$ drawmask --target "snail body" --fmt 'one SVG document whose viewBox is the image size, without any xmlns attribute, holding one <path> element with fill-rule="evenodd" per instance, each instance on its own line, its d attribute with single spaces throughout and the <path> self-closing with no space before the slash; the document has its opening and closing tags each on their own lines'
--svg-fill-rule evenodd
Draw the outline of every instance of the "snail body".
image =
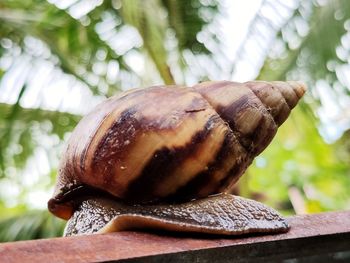
<svg viewBox="0 0 350 263">
<path fill-rule="evenodd" d="M 255 232 L 285 232 L 290 228 L 285 221 L 278 213 L 271 208 L 259 202 L 229 194 L 220 194 L 188 202 L 178 204 L 152 205 L 143 206 L 137 205 L 132 206 L 108 198 L 98 197 L 86 199 L 82 203 L 74 213 L 72 217 L 68 222 L 65 231 L 66 236 L 97 233 L 105 233 L 137 229 L 160 229 L 168 231 L 195 232 L 210 234 L 233 235 L 237 235 Z"/>
<path fill-rule="evenodd" d="M 290 112 L 305 92 L 305 86 L 298 82 L 253 82 L 239 83 L 226 81 L 202 82 L 190 88 L 179 86 L 159 86 L 129 91 L 110 98 L 96 107 L 93 111 L 82 119 L 72 134 L 60 164 L 58 180 L 53 198 L 49 200 L 49 210 L 57 216 L 69 220 L 82 202 L 82 197 L 104 194 L 127 205 L 183 202 L 207 197 L 212 194 L 228 192 L 257 155 L 265 149 L 276 133 L 278 128 L 287 118 Z"/>
</svg>

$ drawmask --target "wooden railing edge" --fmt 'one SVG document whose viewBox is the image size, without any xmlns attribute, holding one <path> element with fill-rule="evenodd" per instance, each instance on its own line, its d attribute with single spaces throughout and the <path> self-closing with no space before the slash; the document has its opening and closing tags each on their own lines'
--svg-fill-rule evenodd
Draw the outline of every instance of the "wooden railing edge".
<svg viewBox="0 0 350 263">
<path fill-rule="evenodd" d="M 4 243 L 0 244 L 0 262 L 100 262 L 104 261 L 153 262 L 188 262 L 192 261 L 209 262 L 221 261 L 220 262 L 240 261 L 249 262 L 263 261 L 276 262 L 287 259 L 309 259 L 316 262 L 350 262 L 350 211 L 339 211 L 308 215 L 295 216 L 288 218 L 291 228 L 290 232 L 282 234 L 234 237 L 200 236 L 186 235 L 156 234 L 141 232 L 122 232 L 109 234 L 35 240 Z"/>
</svg>

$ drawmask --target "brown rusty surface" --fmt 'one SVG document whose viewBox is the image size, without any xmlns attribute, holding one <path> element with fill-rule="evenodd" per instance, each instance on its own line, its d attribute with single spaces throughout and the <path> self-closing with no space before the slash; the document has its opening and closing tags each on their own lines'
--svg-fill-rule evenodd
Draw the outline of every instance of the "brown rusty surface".
<svg viewBox="0 0 350 263">
<path fill-rule="evenodd" d="M 233 260 L 237 262 L 252 262 L 256 261 L 279 262 L 284 259 L 299 260 L 296 262 L 350 262 L 350 211 L 344 211 L 292 217 L 288 219 L 292 229 L 286 234 L 247 237 L 227 238 L 208 236 L 192 236 L 184 235 L 180 236 L 133 232 L 123 232 L 101 235 L 97 235 L 16 242 L 0 244 L 0 262 L 94 262 L 109 261 L 148 262 L 229 262 Z"/>
</svg>

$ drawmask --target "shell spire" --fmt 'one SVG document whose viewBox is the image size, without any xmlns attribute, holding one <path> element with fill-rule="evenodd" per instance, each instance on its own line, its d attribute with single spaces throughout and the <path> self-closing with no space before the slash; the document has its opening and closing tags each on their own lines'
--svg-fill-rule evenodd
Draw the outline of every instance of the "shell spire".
<svg viewBox="0 0 350 263">
<path fill-rule="evenodd" d="M 67 219 L 73 214 L 73 199 L 80 195 L 93 195 L 94 191 L 102 191 L 123 200 L 140 202 L 162 200 L 185 200 L 203 197 L 223 191 L 230 191 L 230 187 L 236 182 L 257 155 L 263 151 L 271 141 L 280 125 L 286 120 L 292 109 L 305 92 L 305 85 L 298 82 L 272 82 L 254 81 L 243 83 L 224 81 L 202 82 L 190 88 L 178 86 L 158 86 L 130 91 L 111 98 L 97 106 L 92 112 L 83 118 L 74 131 L 69 141 L 60 164 L 59 176 L 54 195 L 49 202 L 49 210 L 59 217 Z"/>
<path fill-rule="evenodd" d="M 306 91 L 306 87 L 303 83 L 294 81 L 285 82 L 277 81 L 273 82 L 259 81 L 253 81 L 241 83 L 226 81 L 217 81 L 213 82 L 203 82 L 193 87 L 193 89 L 200 93 L 218 113 L 222 119 L 228 123 L 233 133 L 247 152 L 253 155 L 261 153 L 271 141 L 277 131 L 277 128 L 285 121 L 296 104 Z"/>
</svg>

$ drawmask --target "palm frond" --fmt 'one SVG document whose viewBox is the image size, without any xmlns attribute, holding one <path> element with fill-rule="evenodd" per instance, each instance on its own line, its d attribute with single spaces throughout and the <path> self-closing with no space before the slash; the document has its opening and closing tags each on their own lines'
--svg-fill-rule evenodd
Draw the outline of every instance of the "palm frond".
<svg viewBox="0 0 350 263">
<path fill-rule="evenodd" d="M 270 79 L 285 79 L 288 73 L 297 68 L 304 72 L 304 75 L 308 75 L 313 81 L 326 78 L 332 81 L 336 81 L 336 73 L 329 69 L 329 62 L 337 63 L 344 63 L 337 53 L 337 49 L 341 44 L 341 38 L 346 32 L 344 25 L 345 21 L 350 18 L 350 3 L 347 1 L 338 0 L 336 1 L 329 1 L 325 6 L 311 6 L 314 10 L 311 16 L 303 15 L 302 8 L 297 12 L 293 16 L 285 28 L 280 31 L 279 36 L 287 38 L 284 44 L 284 51 L 281 57 L 267 59 L 260 73 L 259 78 Z M 340 9 L 342 14 L 337 20 L 336 15 Z M 288 33 L 289 37 L 286 36 Z"/>
<path fill-rule="evenodd" d="M 31 36 L 41 40 L 59 60 L 59 66 L 65 72 L 74 76 L 87 85 L 96 93 L 100 93 L 97 86 L 86 80 L 86 74 L 92 71 L 93 64 L 97 61 L 96 56 L 97 52 L 102 49 L 105 50 L 105 61 L 114 60 L 118 61 L 121 69 L 132 70 L 126 66 L 122 59 L 107 43 L 103 41 L 95 30 L 95 27 L 99 20 L 92 20 L 88 26 L 84 26 L 81 22 L 73 18 L 64 10 L 59 9 L 45 1 L 41 1 L 40 5 L 36 4 L 37 1 L 27 1 L 29 12 L 21 6 L 20 2 L 12 1 L 5 1 L 0 8 L 0 32 L 6 37 L 24 49 L 24 41 L 26 36 Z M 86 68 L 87 73 L 80 74 L 79 69 L 81 67 Z M 94 12 L 101 16 L 102 11 L 97 8 Z M 7 6 L 13 9 L 6 8 Z"/>
<path fill-rule="evenodd" d="M 144 43 L 144 47 L 155 64 L 162 78 L 166 84 L 174 84 L 175 82 L 167 62 L 167 52 L 165 48 L 165 30 L 167 26 L 166 21 L 164 18 L 163 10 L 157 1 L 154 0 L 148 1 L 127 0 L 122 2 L 121 14 L 125 22 L 135 27 L 142 37 Z"/>
<path fill-rule="evenodd" d="M 58 219 L 50 214 L 46 211 L 39 211 L 32 211 L 27 213 L 9 217 L 4 219 L 0 219 L 0 242 L 6 242 L 22 240 L 26 240 L 43 238 L 56 237 L 62 235 L 65 223 L 63 220 Z"/>
<path fill-rule="evenodd" d="M 176 33 L 177 38 L 179 43 L 179 49 L 182 50 L 187 49 L 194 50 L 197 54 L 202 53 L 208 53 L 210 52 L 202 42 L 198 41 L 197 35 L 209 22 L 213 20 L 214 16 L 218 13 L 218 7 L 219 3 L 216 1 L 208 1 L 204 4 L 199 1 L 183 1 L 167 0 L 163 0 L 162 2 L 168 13 L 169 27 L 173 29 Z"/>
<path fill-rule="evenodd" d="M 72 130 L 81 117 L 81 116 L 71 114 L 62 112 L 43 110 L 39 108 L 35 109 L 27 109 L 23 108 L 18 104 L 12 105 L 0 103 L 0 110 L 3 118 L 0 118 L 0 136 L 2 139 L 0 143 L 0 161 L 1 165 L 0 174 L 0 178 L 6 175 L 5 171 L 7 167 L 17 167 L 17 169 L 22 169 L 26 166 L 27 161 L 33 154 L 35 149 L 38 145 L 38 138 L 34 134 L 41 133 L 46 134 L 45 127 L 48 123 L 52 128 L 51 132 L 62 139 L 66 133 Z M 20 150 L 13 150 L 19 147 L 20 147 Z"/>
<path fill-rule="evenodd" d="M 350 122 L 348 116 L 347 110 L 350 106 L 350 79 L 346 73 L 349 69 L 349 61 L 350 57 L 347 50 L 348 46 L 347 41 L 350 37 L 349 25 L 350 13 L 350 2 L 343 0 L 338 0 L 334 1 L 327 1 L 322 4 L 317 4 L 310 2 L 304 2 L 298 9 L 286 25 L 278 34 L 277 44 L 273 46 L 270 52 L 270 56 L 266 59 L 258 78 L 270 80 L 279 79 L 299 79 L 307 82 L 310 88 L 309 97 L 309 105 L 321 121 L 320 131 L 328 141 L 333 141 L 341 137 L 344 131 L 350 129 Z"/>
<path fill-rule="evenodd" d="M 251 73 L 242 80 L 248 80 L 252 78 L 255 78 L 259 71 L 258 69 L 261 68 L 272 44 L 275 42 L 276 37 L 281 29 L 285 27 L 286 23 L 298 12 L 299 0 L 284 1 L 278 0 L 279 1 L 263 0 L 256 14 L 250 23 L 245 37 L 236 52 L 236 57 L 231 69 L 231 76 L 233 79 L 240 78 L 240 74 L 244 73 L 248 68 Z M 240 70 L 242 66 L 243 71 Z"/>
</svg>

